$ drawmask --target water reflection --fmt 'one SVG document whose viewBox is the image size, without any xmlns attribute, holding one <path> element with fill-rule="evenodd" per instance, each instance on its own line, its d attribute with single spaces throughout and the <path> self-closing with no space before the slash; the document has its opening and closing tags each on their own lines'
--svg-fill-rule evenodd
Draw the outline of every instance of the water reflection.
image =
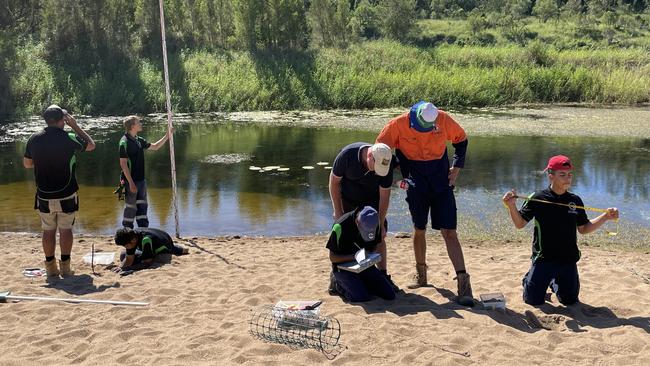
<svg viewBox="0 0 650 366">
<path fill-rule="evenodd" d="M 178 125 L 175 137 L 179 211 L 182 233 L 201 235 L 242 234 L 257 235 L 288 235 L 309 234 L 326 231 L 331 222 L 331 208 L 327 186 L 329 171 L 314 163 L 321 161 L 332 162 L 341 147 L 354 141 L 373 141 L 377 132 L 230 122 L 218 123 L 196 120 Z M 499 199 L 504 190 L 515 188 L 523 194 L 546 186 L 546 177 L 539 174 L 549 156 L 560 153 L 569 155 L 576 166 L 573 191 L 581 195 L 587 205 L 600 207 L 619 206 L 626 222 L 649 229 L 650 140 L 627 138 L 511 137 L 471 137 L 466 165 L 458 181 L 459 215 L 484 223 L 484 230 L 494 230 L 494 215 L 502 215 Z M 110 120 L 93 132 L 101 142 L 93 153 L 82 154 L 78 160 L 81 204 L 78 226 L 80 231 L 109 234 L 119 225 L 123 205 L 112 193 L 119 175 L 117 143 L 122 133 L 117 120 Z M 23 170 L 22 161 L 26 135 L 0 144 L 0 185 L 3 193 L 0 202 L 0 231 L 39 231 L 39 220 L 33 209 L 34 189 L 32 171 Z M 168 152 L 165 148 L 157 152 L 148 152 L 146 171 L 149 189 L 151 225 L 173 230 L 173 225 Z M 395 189 L 391 211 L 391 231 L 409 231 L 410 223 L 402 191 Z M 145 121 L 145 137 L 153 141 L 163 134 L 163 124 Z M 279 165 L 289 167 L 290 171 L 261 173 L 247 169 L 251 165 L 262 166 Z M 239 154 L 247 159 L 234 159 L 227 155 L 219 164 L 221 154 Z M 312 171 L 300 169 L 304 165 L 315 165 Z"/>
</svg>

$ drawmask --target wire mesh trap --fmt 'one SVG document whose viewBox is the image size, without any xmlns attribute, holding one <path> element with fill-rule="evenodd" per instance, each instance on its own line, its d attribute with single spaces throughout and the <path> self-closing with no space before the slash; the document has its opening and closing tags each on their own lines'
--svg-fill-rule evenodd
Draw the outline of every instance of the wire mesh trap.
<svg viewBox="0 0 650 366">
<path fill-rule="evenodd" d="M 310 310 L 292 310 L 276 307 L 272 305 L 266 305 L 253 310 L 250 322 L 250 333 L 255 337 L 270 342 L 282 344 L 298 348 L 312 348 L 320 351 L 329 358 L 338 355 L 341 349 L 339 342 L 341 331 L 339 320 L 329 316 L 320 316 L 318 311 Z"/>
</svg>

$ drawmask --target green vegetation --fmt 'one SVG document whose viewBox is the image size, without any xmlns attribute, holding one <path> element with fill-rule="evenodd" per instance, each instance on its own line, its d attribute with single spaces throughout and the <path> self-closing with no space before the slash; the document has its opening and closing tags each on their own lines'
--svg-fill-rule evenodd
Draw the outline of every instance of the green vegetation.
<svg viewBox="0 0 650 366">
<path fill-rule="evenodd" d="M 567 102 L 633 104 L 650 102 L 650 8 L 645 0 L 484 0 L 311 0 L 165 0 L 173 107 L 178 111 L 337 108 L 366 108 L 404 106 L 426 97 L 445 107 L 490 106 L 517 103 L 542 103 Z M 160 111 L 164 108 L 157 1 L 108 0 L 89 2 L 50 0 L 7 0 L 0 9 L 0 116 L 38 113 L 46 104 L 56 101 L 77 113 L 108 114 Z"/>
</svg>

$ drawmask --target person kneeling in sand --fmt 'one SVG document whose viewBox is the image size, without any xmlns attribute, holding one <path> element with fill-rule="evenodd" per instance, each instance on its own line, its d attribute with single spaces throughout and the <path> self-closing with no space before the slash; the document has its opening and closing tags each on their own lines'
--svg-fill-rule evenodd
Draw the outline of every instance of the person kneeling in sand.
<svg viewBox="0 0 650 366">
<path fill-rule="evenodd" d="M 620 216 L 617 208 L 609 208 L 594 220 L 589 220 L 583 207 L 583 203 L 580 197 L 568 191 L 572 183 L 573 167 L 569 158 L 565 156 L 559 155 L 549 159 L 546 169 L 550 183 L 548 188 L 534 193 L 525 201 L 521 209 L 517 211 L 516 202 L 517 195 L 515 190 L 507 192 L 503 197 L 515 227 L 519 229 L 523 228 L 531 219 L 535 219 L 533 243 L 532 266 L 522 280 L 524 301 L 531 305 L 542 305 L 545 301 L 546 291 L 549 285 L 562 305 L 570 305 L 578 302 L 580 283 L 576 264 L 581 255 L 577 245 L 576 227 L 579 234 L 587 234 L 599 229 L 607 220 L 616 219 Z"/>
<path fill-rule="evenodd" d="M 339 269 L 338 264 L 355 261 L 355 253 L 363 248 L 370 253 L 376 251 L 378 245 L 382 240 L 382 234 L 379 225 L 379 216 L 377 210 L 370 206 L 366 206 L 344 214 L 337 219 L 333 226 L 326 248 L 330 250 L 329 256 L 332 264 L 334 288 L 342 297 L 351 302 L 368 302 L 373 294 L 384 299 L 391 300 L 395 298 L 395 291 L 386 276 L 376 267 L 372 266 L 359 273 L 355 273 Z"/>
<path fill-rule="evenodd" d="M 143 269 L 151 266 L 155 260 L 162 263 L 169 262 L 172 254 L 178 256 L 190 253 L 188 249 L 174 243 L 170 235 L 163 230 L 152 228 L 144 228 L 134 229 L 125 227 L 118 230 L 115 235 L 115 243 L 125 248 L 120 255 L 121 265 L 113 269 L 118 273 L 122 271 Z"/>
</svg>

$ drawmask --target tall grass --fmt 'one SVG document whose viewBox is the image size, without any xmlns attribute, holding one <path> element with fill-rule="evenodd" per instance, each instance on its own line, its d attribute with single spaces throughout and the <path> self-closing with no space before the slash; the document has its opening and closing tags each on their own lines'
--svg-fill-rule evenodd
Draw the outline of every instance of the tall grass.
<svg viewBox="0 0 650 366">
<path fill-rule="evenodd" d="M 568 102 L 634 104 L 650 102 L 650 55 L 639 49 L 577 50 L 563 51 L 535 42 L 523 47 L 440 46 L 435 48 L 420 48 L 387 41 L 376 41 L 354 45 L 345 50 L 327 49 L 289 53 L 261 53 L 192 51 L 176 55 L 172 79 L 173 103 L 178 112 L 289 109 L 370 108 L 405 106 L 421 99 L 429 99 L 444 107 L 493 106 L 516 103 L 541 103 Z M 74 67 L 52 66 L 46 61 L 39 45 L 32 44 L 19 50 L 13 79 L 10 86 L 19 103 L 21 112 L 36 113 L 51 101 L 56 101 L 78 112 L 94 114 L 115 114 L 164 110 L 164 90 L 160 65 L 148 60 L 135 60 L 136 64 L 121 72 L 98 73 L 85 77 Z"/>
</svg>

